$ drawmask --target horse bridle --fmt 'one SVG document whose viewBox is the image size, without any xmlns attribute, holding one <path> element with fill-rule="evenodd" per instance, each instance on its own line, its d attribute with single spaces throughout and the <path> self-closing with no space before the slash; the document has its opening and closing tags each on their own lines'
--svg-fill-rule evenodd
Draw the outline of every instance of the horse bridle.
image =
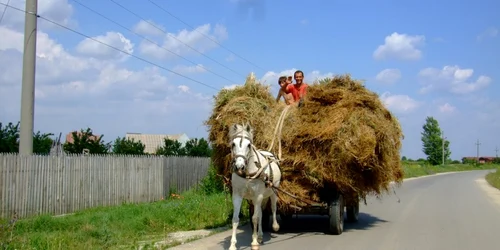
<svg viewBox="0 0 500 250">
<path fill-rule="evenodd" d="M 233 162 L 233 165 L 237 158 L 243 158 L 246 166 L 248 163 L 248 155 L 238 154 L 232 154 L 233 156 L 232 164 Z M 240 135 L 240 136 L 234 138 L 233 140 L 239 137 L 241 138 L 239 143 L 240 145 L 238 146 L 242 147 L 243 138 L 244 139 L 248 139 L 250 142 L 249 146 L 251 147 L 253 146 L 251 138 L 247 137 L 249 136 Z"/>
<path fill-rule="evenodd" d="M 259 157 L 257 157 L 257 161 L 256 163 L 258 170 L 255 172 L 244 176 L 248 179 L 254 179 L 258 177 L 259 177 L 263 170 L 261 162 Z M 253 150 L 254 154 L 258 153 L 256 148 L 253 144 L 251 138 L 242 134 L 237 137 L 240 137 L 240 148 L 242 145 L 243 139 L 248 139 L 250 142 L 249 146 L 250 146 L 252 152 Z M 233 165 L 237 158 L 243 158 L 245 165 L 248 165 L 248 155 L 236 154 L 232 153 L 233 157 L 232 164 L 233 162 Z"/>
</svg>

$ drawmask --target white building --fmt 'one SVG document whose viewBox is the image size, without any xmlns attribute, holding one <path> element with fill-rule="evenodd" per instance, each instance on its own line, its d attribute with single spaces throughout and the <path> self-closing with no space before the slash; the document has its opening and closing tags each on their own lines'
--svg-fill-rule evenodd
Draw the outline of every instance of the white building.
<svg viewBox="0 0 500 250">
<path fill-rule="evenodd" d="M 170 135 L 162 134 L 153 134 L 131 133 L 126 133 L 126 139 L 134 139 L 134 141 L 141 141 L 145 146 L 145 153 L 148 153 L 153 154 L 156 152 L 157 148 L 162 147 L 164 144 L 164 139 L 166 138 L 180 142 L 182 146 L 185 146 L 186 142 L 190 140 L 189 139 L 187 135 L 183 133 L 183 134 Z"/>
</svg>

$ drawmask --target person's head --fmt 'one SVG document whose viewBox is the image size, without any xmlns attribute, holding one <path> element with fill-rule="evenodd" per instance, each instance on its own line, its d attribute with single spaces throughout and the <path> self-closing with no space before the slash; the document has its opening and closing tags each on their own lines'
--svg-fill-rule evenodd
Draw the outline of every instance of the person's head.
<svg viewBox="0 0 500 250">
<path fill-rule="evenodd" d="M 301 70 L 297 70 L 296 72 L 295 70 L 294 77 L 294 78 L 296 82 L 296 84 L 302 84 L 304 76 L 303 72 Z"/>
<path fill-rule="evenodd" d="M 287 77 L 285 76 L 281 76 L 278 80 L 278 85 L 279 83 L 280 87 L 283 87 L 287 79 Z"/>
</svg>

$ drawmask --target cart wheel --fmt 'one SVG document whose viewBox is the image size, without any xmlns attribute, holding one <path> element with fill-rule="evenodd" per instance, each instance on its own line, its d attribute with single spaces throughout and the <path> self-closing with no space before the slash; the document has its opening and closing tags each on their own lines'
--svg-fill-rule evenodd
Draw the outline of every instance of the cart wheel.
<svg viewBox="0 0 500 250">
<path fill-rule="evenodd" d="M 338 235 L 342 234 L 343 230 L 344 222 L 344 200 L 342 194 L 338 194 L 331 202 L 329 206 L 329 232 L 335 235 Z"/>
<path fill-rule="evenodd" d="M 270 224 L 271 223 L 270 216 L 271 215 L 268 209 L 263 209 L 262 214 L 262 231 L 269 231 L 271 227 Z M 253 205 L 249 205 L 249 216 L 250 224 L 253 231 L 254 224 L 253 223 L 252 217 L 254 213 L 254 209 Z"/>
<path fill-rule="evenodd" d="M 350 222 L 358 222 L 359 214 L 359 203 L 356 203 L 356 204 L 349 206 L 346 207 L 346 213 L 347 221 Z"/>
</svg>

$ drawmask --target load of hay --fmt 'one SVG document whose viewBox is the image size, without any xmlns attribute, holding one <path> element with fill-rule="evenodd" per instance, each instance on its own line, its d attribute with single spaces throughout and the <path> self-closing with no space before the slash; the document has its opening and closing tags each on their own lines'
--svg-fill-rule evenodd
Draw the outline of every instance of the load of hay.
<svg viewBox="0 0 500 250">
<path fill-rule="evenodd" d="M 377 95 L 364 87 L 362 83 L 353 79 L 348 75 L 340 75 L 310 85 L 302 107 L 292 104 L 283 123 L 281 138 L 282 161 L 281 168 L 283 172 L 281 188 L 299 197 L 319 202 L 327 201 L 332 188 L 338 188 L 343 193 L 348 202 L 357 202 L 370 194 L 379 195 L 388 190 L 391 181 L 401 183 L 403 176 L 400 159 L 401 142 L 403 135 L 398 121 L 385 107 Z M 275 127 L 286 104 L 276 102 L 270 92 L 270 88 L 248 78 L 245 84 L 230 90 L 224 89 L 216 96 L 214 109 L 206 124 L 209 128 L 209 139 L 214 150 L 213 160 L 219 174 L 231 177 L 229 140 L 227 136 L 228 127 L 234 123 L 250 123 L 254 129 L 254 143 L 256 147 L 267 150 L 274 136 Z M 286 204 L 307 205 L 285 194 L 280 194 L 280 209 L 286 209 Z M 275 142 L 272 152 L 278 153 L 278 143 Z"/>
</svg>

